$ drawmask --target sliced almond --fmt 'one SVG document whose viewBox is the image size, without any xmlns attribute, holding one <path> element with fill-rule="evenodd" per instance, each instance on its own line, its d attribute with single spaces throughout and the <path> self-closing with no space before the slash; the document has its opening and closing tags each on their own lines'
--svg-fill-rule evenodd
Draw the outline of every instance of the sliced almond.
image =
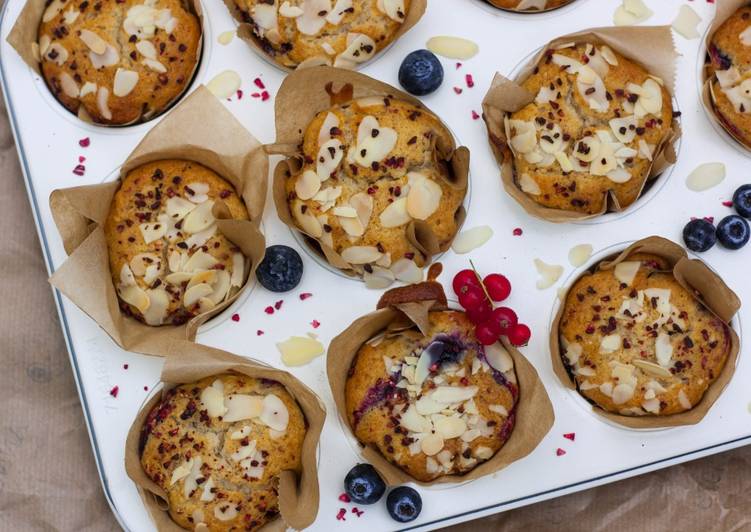
<svg viewBox="0 0 751 532">
<path fill-rule="evenodd" d="M 372 272 L 365 271 L 363 274 L 363 280 L 368 289 L 376 289 L 378 290 L 386 288 L 392 284 L 396 280 L 394 273 L 390 270 L 383 267 L 376 266 L 372 268 Z"/>
<path fill-rule="evenodd" d="M 141 62 L 151 70 L 160 73 L 167 73 L 167 68 L 162 63 L 157 60 L 145 58 Z M 228 90 L 232 86 L 234 86 L 231 81 L 227 81 L 225 84 L 218 87 L 216 83 L 212 86 L 213 78 L 207 85 L 207 88 L 218 97 L 223 97 L 213 91 Z M 236 92 L 237 88 L 235 91 L 230 92 L 226 97 L 228 97 Z M 239 89 L 239 82 L 238 87 Z"/>
<path fill-rule="evenodd" d="M 316 172 L 322 182 L 330 178 L 336 171 L 343 158 L 344 152 L 342 148 L 342 143 L 337 139 L 330 139 L 321 146 L 319 150 L 316 162 Z"/>
<path fill-rule="evenodd" d="M 592 244 L 581 244 L 570 248 L 568 256 L 569 261 L 572 266 L 577 267 L 581 266 L 587 262 L 591 256 L 593 249 Z"/>
<path fill-rule="evenodd" d="M 122 300 L 138 309 L 142 313 L 148 310 L 150 304 L 150 300 L 146 292 L 139 287 L 134 285 L 122 287 L 117 291 Z"/>
<path fill-rule="evenodd" d="M 303 14 L 303 10 L 297 6 L 291 5 L 289 1 L 285 0 L 279 7 L 279 15 L 286 18 L 295 18 L 300 16 Z"/>
<path fill-rule="evenodd" d="M 697 39 L 700 35 L 697 28 L 698 24 L 701 22 L 701 18 L 689 5 L 681 5 L 678 14 L 672 23 L 672 26 L 675 31 L 687 39 Z"/>
<path fill-rule="evenodd" d="M 427 48 L 434 53 L 450 59 L 455 59 L 466 60 L 474 56 L 478 53 L 479 49 L 478 45 L 474 42 L 464 38 L 448 36 L 438 36 L 430 38 L 427 42 Z"/>
<path fill-rule="evenodd" d="M 145 275 L 147 268 L 152 265 L 160 266 L 161 260 L 159 256 L 153 253 L 139 253 L 132 258 L 129 264 L 130 268 L 134 275 L 141 277 Z"/>
<path fill-rule="evenodd" d="M 41 55 L 48 60 L 53 62 L 59 66 L 62 66 L 68 58 L 69 55 L 67 49 L 59 43 L 53 41 L 47 48 L 46 52 Z"/>
<path fill-rule="evenodd" d="M 380 214 L 379 219 L 382 226 L 386 228 L 398 227 L 411 221 L 411 217 L 407 211 L 407 197 L 401 197 L 387 206 Z"/>
<path fill-rule="evenodd" d="M 113 117 L 108 106 L 109 90 L 105 87 L 99 87 L 97 94 L 97 106 L 100 113 L 104 119 L 109 120 Z M 166 233 L 166 225 L 165 228 Z"/>
<path fill-rule="evenodd" d="M 107 44 L 103 54 L 98 54 L 92 51 L 89 52 L 89 58 L 94 68 L 99 69 L 106 67 L 113 66 L 119 63 L 120 59 L 118 50 L 114 46 Z"/>
<path fill-rule="evenodd" d="M 193 210 L 196 206 L 195 204 L 179 196 L 174 196 L 166 200 L 166 212 L 169 218 L 174 221 L 178 221 L 182 219 Z"/>
<path fill-rule="evenodd" d="M 256 418 L 260 416 L 263 409 L 263 397 L 258 395 L 232 394 L 227 396 L 224 403 L 227 408 L 226 412 L 223 416 L 223 421 L 232 423 L 248 419 Z"/>
<path fill-rule="evenodd" d="M 95 94 L 97 91 L 97 84 L 90 82 L 85 82 L 81 88 L 79 94 L 79 98 L 83 98 L 89 94 Z"/>
<path fill-rule="evenodd" d="M 223 302 L 229 293 L 230 285 L 230 274 L 225 270 L 217 270 L 215 281 L 212 284 L 212 292 L 208 297 L 216 306 Z"/>
<path fill-rule="evenodd" d="M 484 225 L 463 231 L 456 236 L 452 244 L 452 248 L 456 254 L 465 254 L 484 245 L 493 235 L 493 231 L 490 226 Z"/>
<path fill-rule="evenodd" d="M 671 343 L 670 336 L 664 332 L 660 332 L 655 342 L 655 352 L 657 360 L 660 366 L 665 367 L 670 367 L 673 351 L 673 347 Z"/>
<path fill-rule="evenodd" d="M 53 0 L 46 8 L 42 16 L 42 22 L 45 23 L 49 22 L 57 16 L 61 12 L 64 7 L 64 3 L 60 0 Z"/>
<path fill-rule="evenodd" d="M 71 75 L 64 71 L 60 73 L 60 85 L 63 91 L 68 97 L 73 98 L 78 98 L 80 95 L 80 90 L 78 85 L 75 81 Z"/>
<path fill-rule="evenodd" d="M 634 387 L 630 386 L 626 384 L 617 384 L 613 389 L 612 393 L 612 397 L 613 401 L 616 405 L 625 403 L 633 397 L 634 391 Z"/>
<path fill-rule="evenodd" d="M 527 173 L 523 173 L 519 179 L 519 185 L 522 191 L 528 194 L 535 195 L 541 195 L 541 189 L 537 182 Z"/>
<path fill-rule="evenodd" d="M 218 379 L 213 382 L 211 386 L 207 386 L 201 393 L 200 398 L 202 409 L 207 411 L 207 414 L 211 417 L 216 417 L 223 416 L 227 411 L 224 399 L 224 387 L 222 381 Z"/>
<path fill-rule="evenodd" d="M 412 259 L 402 258 L 395 262 L 390 268 L 397 280 L 407 283 L 417 283 L 423 281 L 423 272 Z"/>
<path fill-rule="evenodd" d="M 645 360 L 639 359 L 633 359 L 631 363 L 638 368 L 651 375 L 661 378 L 670 378 L 672 375 L 669 370 L 659 365 Z"/>
<path fill-rule="evenodd" d="M 185 308 L 189 308 L 196 304 L 198 300 L 211 294 L 213 291 L 212 287 L 208 284 L 204 283 L 200 283 L 187 289 L 183 297 L 183 304 Z"/>
<path fill-rule="evenodd" d="M 147 290 L 146 292 L 150 302 L 148 308 L 142 312 L 144 320 L 148 325 L 157 326 L 162 325 L 167 314 L 167 312 L 170 302 L 170 295 L 162 288 Z"/>
<path fill-rule="evenodd" d="M 324 347 L 320 342 L 312 338 L 305 336 L 293 336 L 282 342 L 277 343 L 277 347 L 281 354 L 281 358 L 283 363 L 288 366 L 300 366 L 308 363 L 324 353 Z"/>
<path fill-rule="evenodd" d="M 380 258 L 382 254 L 375 246 L 352 246 L 343 250 L 340 254 L 343 260 L 351 264 L 356 265 L 365 264 L 374 262 Z"/>
<path fill-rule="evenodd" d="M 363 118 L 358 128 L 357 143 L 354 160 L 358 164 L 365 167 L 371 167 L 373 162 L 379 162 L 387 156 L 395 146 L 398 138 L 396 131 L 387 127 L 381 127 L 376 118 L 371 115 L 368 115 Z"/>
<path fill-rule="evenodd" d="M 473 398 L 478 393 L 478 386 L 439 386 L 433 390 L 431 396 L 434 401 L 445 404 L 460 403 Z"/>
<path fill-rule="evenodd" d="M 610 335 L 604 336 L 601 340 L 599 350 L 602 353 L 611 353 L 616 351 L 621 348 L 621 337 L 619 333 L 615 333 Z"/>
<path fill-rule="evenodd" d="M 678 394 L 678 399 L 679 403 L 684 409 L 688 410 L 692 408 L 692 405 L 685 392 L 682 388 Z"/>
<path fill-rule="evenodd" d="M 181 229 L 188 234 L 194 234 L 204 230 L 211 226 L 215 221 L 212 210 L 214 205 L 214 200 L 208 200 L 198 205 L 184 218 Z"/>
<path fill-rule="evenodd" d="M 192 272 L 211 269 L 215 265 L 217 264 L 217 260 L 211 255 L 200 249 L 193 253 L 181 268 L 182 271 L 188 272 Z"/>
<path fill-rule="evenodd" d="M 147 244 L 160 239 L 166 234 L 167 228 L 166 224 L 159 222 L 154 222 L 152 223 L 143 223 L 139 225 L 139 229 L 146 244 Z"/>
<path fill-rule="evenodd" d="M 230 70 L 225 70 L 217 75 L 208 82 L 207 87 L 217 98 L 224 99 L 234 95 L 241 85 L 241 79 L 237 72 Z"/>
<path fill-rule="evenodd" d="M 273 430 L 280 432 L 286 431 L 289 421 L 289 412 L 284 402 L 277 396 L 273 394 L 268 394 L 263 399 L 261 412 L 258 419 Z"/>
<path fill-rule="evenodd" d="M 437 434 L 432 433 L 425 436 L 421 441 L 421 448 L 422 452 L 428 456 L 433 456 L 437 454 L 442 450 L 444 445 L 444 441 L 442 437 Z"/>
<path fill-rule="evenodd" d="M 467 429 L 467 425 L 464 420 L 457 416 L 439 416 L 434 422 L 436 433 L 440 435 L 445 440 L 460 437 Z"/>
<path fill-rule="evenodd" d="M 97 34 L 87 29 L 82 29 L 79 36 L 80 38 L 92 52 L 99 55 L 104 54 L 108 43 L 104 40 Z"/>
<path fill-rule="evenodd" d="M 120 283 L 124 286 L 132 286 L 136 285 L 135 277 L 129 265 L 126 262 L 122 267 L 120 273 Z"/>
<path fill-rule="evenodd" d="M 484 347 L 485 355 L 486 360 L 490 366 L 501 373 L 505 373 L 511 371 L 514 366 L 513 360 L 507 350 L 498 342 Z"/>
<path fill-rule="evenodd" d="M 326 15 L 331 11 L 331 4 L 330 0 L 306 0 L 302 5 L 303 13 L 295 18 L 297 28 L 302 34 L 312 36 L 317 35 L 326 24 Z"/>
<path fill-rule="evenodd" d="M 559 265 L 554 265 L 548 264 L 539 259 L 534 259 L 535 266 L 540 277 L 536 283 L 536 287 L 541 290 L 549 288 L 555 284 L 563 273 L 563 267 Z"/>
<path fill-rule="evenodd" d="M 299 176 L 295 184 L 295 192 L 298 197 L 303 200 L 308 200 L 315 196 L 321 188 L 321 181 L 317 173 L 311 170 L 307 170 Z"/>
<path fill-rule="evenodd" d="M 215 504 L 213 513 L 217 520 L 222 521 L 228 521 L 232 520 L 236 518 L 238 514 L 235 504 L 229 503 L 224 503 L 222 504 Z"/>
<path fill-rule="evenodd" d="M 420 178 L 410 178 L 411 185 L 407 197 L 407 211 L 411 217 L 420 220 L 426 220 L 438 209 L 442 195 L 442 190 L 440 186 L 431 179 L 426 177 Z M 410 172 L 411 175 L 417 172 Z"/>
<path fill-rule="evenodd" d="M 336 25 L 340 24 L 343 18 L 348 11 L 353 11 L 353 0 L 337 0 L 334 6 L 330 12 L 326 17 L 326 21 L 332 25 Z"/>
<path fill-rule="evenodd" d="M 148 40 L 139 40 L 135 45 L 136 50 L 143 56 L 148 59 L 156 60 L 157 56 L 156 48 L 152 42 Z"/>
<path fill-rule="evenodd" d="M 349 33 L 347 36 L 347 48 L 335 58 L 333 67 L 342 68 L 352 68 L 368 60 L 375 55 L 377 48 L 375 41 L 368 35 L 360 33 Z"/>
<path fill-rule="evenodd" d="M 641 265 L 641 261 L 623 261 L 616 265 L 613 271 L 615 278 L 620 282 L 629 286 L 631 286 L 636 276 Z"/>
<path fill-rule="evenodd" d="M 231 287 L 241 287 L 243 283 L 244 279 L 244 272 L 245 258 L 243 254 L 239 253 L 234 253 L 232 257 L 232 271 L 231 275 L 230 282 Z"/>
<path fill-rule="evenodd" d="M 715 163 L 705 163 L 700 165 L 687 176 L 686 181 L 687 186 L 691 191 L 699 192 L 707 190 L 717 185 L 723 181 L 726 175 L 725 164 L 717 162 Z"/>
<path fill-rule="evenodd" d="M 323 232 L 323 229 L 321 224 L 316 217 L 312 215 L 304 204 L 295 202 L 293 205 L 292 212 L 294 218 L 299 225 L 301 230 L 307 234 L 315 238 L 320 238 Z"/>
<path fill-rule="evenodd" d="M 204 271 L 200 271 L 193 274 L 186 288 L 191 288 L 196 285 L 204 283 L 207 284 L 211 284 L 215 282 L 217 273 L 216 270 L 208 270 Z"/>
<path fill-rule="evenodd" d="M 134 71 L 118 68 L 114 76 L 113 93 L 115 96 L 122 97 L 126 96 L 134 89 L 138 82 L 139 78 L 139 74 Z"/>
</svg>

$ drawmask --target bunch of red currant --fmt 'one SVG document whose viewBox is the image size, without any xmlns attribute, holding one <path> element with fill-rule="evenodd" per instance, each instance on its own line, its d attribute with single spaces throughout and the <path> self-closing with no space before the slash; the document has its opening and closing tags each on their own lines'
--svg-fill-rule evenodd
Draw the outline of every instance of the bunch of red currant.
<svg viewBox="0 0 751 532">
<path fill-rule="evenodd" d="M 516 314 L 510 307 L 502 307 L 494 308 L 492 301 L 501 302 L 509 297 L 511 290 L 511 284 L 505 276 L 495 273 L 487 275 L 483 280 L 474 269 L 466 269 L 459 272 L 453 279 L 453 288 L 461 305 L 465 310 L 469 318 L 476 326 L 475 333 L 478 340 L 484 345 L 490 345 L 498 341 L 501 336 L 506 336 L 511 344 L 515 346 L 523 346 L 527 344 L 531 336 L 531 332 L 528 326 L 519 322 Z"/>
</svg>

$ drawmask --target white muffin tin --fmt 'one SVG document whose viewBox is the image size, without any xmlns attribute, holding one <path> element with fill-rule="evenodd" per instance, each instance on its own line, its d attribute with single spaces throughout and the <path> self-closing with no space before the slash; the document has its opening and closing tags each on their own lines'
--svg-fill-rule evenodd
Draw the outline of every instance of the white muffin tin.
<svg viewBox="0 0 751 532">
<path fill-rule="evenodd" d="M 533 258 L 566 266 L 562 279 L 574 279 L 566 256 L 572 246 L 589 242 L 596 251 L 656 233 L 679 242 L 682 228 L 691 216 L 723 217 L 732 211 L 721 205 L 741 183 L 751 182 L 747 157 L 711 126 L 700 105 L 696 76 L 701 41 L 674 37 L 679 50 L 677 94 L 684 134 L 679 160 L 666 182 L 642 200 L 637 212 L 611 218 L 605 223 L 556 225 L 531 218 L 504 192 L 481 120 L 471 120 L 471 110 L 481 112 L 480 103 L 496 69 L 507 75 L 526 56 L 556 36 L 590 27 L 610 25 L 619 0 L 579 0 L 562 10 L 540 15 L 515 15 L 494 11 L 475 0 L 431 0 L 427 13 L 417 26 L 362 71 L 396 86 L 398 65 L 408 52 L 424 46 L 427 39 L 440 34 L 467 36 L 479 44 L 480 53 L 457 70 L 455 61 L 443 59 L 446 79 L 438 92 L 423 99 L 470 148 L 473 196 L 465 228 L 488 224 L 495 234 L 484 246 L 463 257 L 450 251 L 441 256 L 446 271 L 441 279 L 448 287 L 452 276 L 472 259 L 482 273 L 503 272 L 514 287 L 509 303 L 532 328 L 532 343 L 522 351 L 538 370 L 554 404 L 556 420 L 552 430 L 531 455 L 492 476 L 461 485 L 419 489 L 425 506 L 418 520 L 403 526 L 389 519 L 384 501 L 367 508 L 360 518 L 338 500 L 344 475 L 359 459 L 339 423 L 327 383 L 324 357 L 290 371 L 315 390 L 326 404 L 328 416 L 320 443 L 320 509 L 313 530 L 364 529 L 431 529 L 555 497 L 751 443 L 749 353 L 742 353 L 732 381 L 703 421 L 695 426 L 653 431 L 632 431 L 605 423 L 559 383 L 553 373 L 548 353 L 548 333 L 558 287 L 538 291 Z M 24 0 L 6 0 L 0 27 L 3 89 L 48 270 L 53 271 L 67 258 L 49 212 L 48 197 L 53 189 L 101 182 L 115 170 L 155 121 L 122 129 L 85 125 L 59 106 L 40 79 L 5 41 Z M 76 306 L 54 293 L 104 492 L 120 524 L 129 531 L 148 531 L 154 528 L 123 465 L 125 435 L 138 409 L 158 379 L 163 360 L 122 351 Z M 276 295 L 257 285 L 247 299 L 239 302 L 199 333 L 198 341 L 281 367 L 276 341 L 315 331 L 326 344 L 355 318 L 372 310 L 380 294 L 329 271 L 300 249 L 306 267 L 302 284 L 290 294 Z M 236 39 L 226 46 L 218 44 L 217 35 L 236 26 L 222 2 L 204 2 L 206 28 L 202 63 L 192 84 L 205 83 L 222 70 L 235 69 L 243 78 L 244 97 L 223 103 L 262 142 L 274 141 L 273 97 L 285 75 Z M 743 299 L 751 302 L 748 275 L 751 246 L 735 253 L 716 247 L 702 256 Z M 683 180 L 699 163 L 723 161 L 728 169 L 724 183 L 700 194 L 687 189 Z M 289 229 L 279 221 L 269 197 L 263 222 L 268 244 L 284 243 L 300 248 Z M 670 24 L 683 0 L 646 0 L 655 13 L 648 24 Z M 714 8 L 704 0 L 689 3 L 703 18 L 699 31 L 704 32 Z M 265 102 L 251 97 L 256 77 L 260 75 L 273 98 Z M 751 326 L 744 308 L 734 322 L 739 333 Z M 82 178 L 71 173 L 81 155 L 87 170 Z M 285 302 L 280 310 L 268 316 L 263 309 L 281 299 Z M 346 523 L 335 519 L 340 507 L 347 508 Z M 474 76 L 475 88 L 466 88 L 465 73 Z M 79 138 L 91 137 L 89 148 L 79 148 Z M 302 302 L 298 294 L 310 291 L 314 296 Z M 561 436 L 572 431 L 577 435 L 573 442 Z M 120 387 L 116 399 L 108 393 L 114 386 Z M 522 237 L 511 234 L 515 227 L 523 228 Z M 315 319 L 322 324 L 314 330 L 309 323 Z M 464 88 L 461 95 L 454 94 L 453 86 Z M 237 311 L 239 323 L 227 318 Z M 556 456 L 559 447 L 567 454 Z"/>
</svg>

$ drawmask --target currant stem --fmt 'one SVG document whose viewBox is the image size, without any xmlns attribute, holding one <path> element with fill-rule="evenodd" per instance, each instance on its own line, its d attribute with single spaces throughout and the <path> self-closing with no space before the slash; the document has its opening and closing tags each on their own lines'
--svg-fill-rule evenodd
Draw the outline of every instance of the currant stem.
<svg viewBox="0 0 751 532">
<path fill-rule="evenodd" d="M 488 301 L 491 305 L 491 308 L 495 308 L 494 307 L 493 301 L 488 292 L 481 277 L 476 268 L 472 260 L 470 258 L 469 262 L 472 268 L 473 272 L 474 272 L 483 291 Z"/>
</svg>

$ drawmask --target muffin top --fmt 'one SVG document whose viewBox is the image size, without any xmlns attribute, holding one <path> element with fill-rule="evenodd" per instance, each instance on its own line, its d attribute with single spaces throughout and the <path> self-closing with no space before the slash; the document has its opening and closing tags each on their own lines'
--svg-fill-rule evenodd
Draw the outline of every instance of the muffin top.
<svg viewBox="0 0 751 532">
<path fill-rule="evenodd" d="M 306 422 L 298 404 L 283 385 L 273 381 L 228 373 L 203 379 L 171 389 L 149 414 L 142 429 L 140 442 L 141 464 L 146 474 L 167 493 L 168 512 L 176 523 L 184 528 L 199 531 L 256 530 L 278 516 L 278 478 L 281 472 L 288 470 L 299 472 L 301 465 L 301 452 L 306 430 Z"/>
<path fill-rule="evenodd" d="M 512 151 L 516 183 L 527 196 L 544 207 L 594 215 L 606 209 L 610 192 L 620 208 L 625 208 L 637 199 L 649 175 L 654 153 L 671 134 L 672 118 L 671 97 L 660 79 L 650 75 L 643 67 L 603 45 L 587 43 L 570 44 L 547 50 L 532 73 L 521 85 L 536 96 L 533 101 L 506 118 L 506 133 Z"/>
<path fill-rule="evenodd" d="M 464 313 L 455 311 L 434 311 L 429 314 L 430 330 L 426 336 L 414 329 L 378 335 L 362 346 L 353 362 L 345 387 L 346 416 L 355 435 L 361 443 L 374 446 L 390 461 L 421 482 L 429 482 L 445 475 L 462 475 L 492 457 L 504 444 L 513 430 L 518 392 L 513 360 L 501 345 L 482 346 L 474 337 L 474 327 Z"/>
<path fill-rule="evenodd" d="M 746 145 L 751 146 L 751 6 L 744 6 L 739 9 L 726 20 L 712 36 L 708 50 L 709 63 L 708 68 L 712 98 L 715 109 L 724 125 L 735 137 Z"/>
<path fill-rule="evenodd" d="M 582 395 L 606 411 L 631 416 L 676 414 L 693 408 L 722 370 L 729 352 L 731 339 L 727 326 L 677 282 L 664 259 L 648 254 L 634 254 L 611 270 L 600 270 L 583 276 L 572 286 L 567 295 L 559 327 L 562 359 Z"/>
<path fill-rule="evenodd" d="M 211 170 L 197 163 L 183 160 L 160 160 L 143 165 L 128 172 L 114 196 L 104 228 L 108 247 L 111 274 L 123 312 L 149 325 L 180 325 L 196 315 L 210 310 L 235 294 L 245 282 L 246 260 L 240 249 L 218 231 L 215 217 L 249 220 L 248 214 L 244 204 L 232 185 Z"/>
<path fill-rule="evenodd" d="M 505 9 L 523 11 L 536 11 L 553 9 L 570 3 L 575 0 L 487 0 L 492 4 L 498 7 Z"/>
<path fill-rule="evenodd" d="M 414 104 L 388 97 L 353 100 L 318 113 L 306 129 L 302 145 L 303 165 L 299 172 L 286 178 L 285 187 L 290 213 L 300 229 L 340 255 L 356 273 L 394 278 L 423 266 L 428 259 L 411 239 L 416 222 L 430 228 L 440 246 L 448 246 L 458 229 L 456 217 L 466 192 L 466 183 L 457 184 L 447 159 L 454 152 L 454 142 L 450 133 L 432 113 Z"/>
<path fill-rule="evenodd" d="M 304 63 L 320 65 L 324 64 L 352 69 L 373 57 L 391 43 L 405 20 L 412 0 L 309 0 L 234 0 L 244 21 L 252 25 L 253 33 L 261 48 L 281 66 L 293 69 Z"/>
<path fill-rule="evenodd" d="M 180 0 L 52 0 L 44 11 L 38 32 L 38 43 L 35 50 L 39 55 L 43 77 L 57 99 L 69 110 L 82 118 L 105 124 L 122 125 L 150 118 L 164 110 L 187 88 L 197 63 L 201 33 L 200 21 Z"/>
</svg>

